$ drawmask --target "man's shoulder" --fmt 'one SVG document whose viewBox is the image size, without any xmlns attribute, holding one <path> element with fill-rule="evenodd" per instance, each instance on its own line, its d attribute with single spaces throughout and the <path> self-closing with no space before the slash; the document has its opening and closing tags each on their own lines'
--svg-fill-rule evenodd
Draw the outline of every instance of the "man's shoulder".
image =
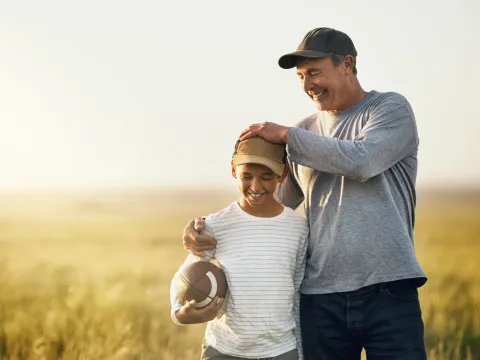
<svg viewBox="0 0 480 360">
<path fill-rule="evenodd" d="M 406 97 L 399 93 L 390 91 L 391 92 L 384 92 L 372 91 L 371 105 L 376 106 L 406 106 L 408 103 Z"/>
<path fill-rule="evenodd" d="M 317 118 L 318 118 L 319 112 L 316 112 L 306 117 L 296 124 L 295 123 L 294 127 L 302 129 L 307 130 L 311 127 L 312 124 L 316 122 Z"/>
<path fill-rule="evenodd" d="M 415 117 L 414 112 L 411 105 L 404 95 L 394 92 L 374 92 L 373 97 L 370 104 L 368 108 L 369 113 L 373 115 L 378 119 L 383 118 L 389 118 L 391 114 L 395 114 L 396 117 L 402 116 L 409 117 L 415 124 Z"/>
</svg>

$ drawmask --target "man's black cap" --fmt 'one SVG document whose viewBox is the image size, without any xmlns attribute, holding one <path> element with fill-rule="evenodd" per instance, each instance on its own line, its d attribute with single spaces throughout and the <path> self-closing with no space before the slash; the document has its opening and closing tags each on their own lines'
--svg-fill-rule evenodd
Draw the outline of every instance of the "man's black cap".
<svg viewBox="0 0 480 360">
<path fill-rule="evenodd" d="M 314 29 L 308 32 L 297 49 L 297 51 L 284 55 L 278 61 L 280 67 L 287 69 L 295 67 L 299 58 L 321 58 L 330 56 L 336 54 L 344 56 L 349 55 L 355 57 L 357 56 L 357 52 L 353 43 L 349 36 L 342 32 L 331 28 L 322 27 Z"/>
</svg>

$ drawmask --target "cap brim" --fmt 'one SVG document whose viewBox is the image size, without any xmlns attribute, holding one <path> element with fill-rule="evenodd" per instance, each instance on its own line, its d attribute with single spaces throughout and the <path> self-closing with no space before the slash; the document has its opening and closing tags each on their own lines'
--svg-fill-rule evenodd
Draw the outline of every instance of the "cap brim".
<svg viewBox="0 0 480 360">
<path fill-rule="evenodd" d="M 270 169 L 279 176 L 282 176 L 286 165 L 275 161 L 261 156 L 255 155 L 233 155 L 233 164 L 235 166 L 249 163 L 256 164 L 264 165 Z"/>
<path fill-rule="evenodd" d="M 334 53 L 328 52 L 309 50 L 300 50 L 295 52 L 294 52 L 281 56 L 278 61 L 279 66 L 284 69 L 290 69 L 296 67 L 297 63 L 300 58 L 322 58 L 330 56 Z"/>
</svg>

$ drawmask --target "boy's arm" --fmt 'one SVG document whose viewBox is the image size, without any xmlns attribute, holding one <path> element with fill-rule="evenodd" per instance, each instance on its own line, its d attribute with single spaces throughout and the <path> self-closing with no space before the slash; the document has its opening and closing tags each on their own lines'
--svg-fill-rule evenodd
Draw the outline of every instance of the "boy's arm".
<svg viewBox="0 0 480 360">
<path fill-rule="evenodd" d="M 194 308 L 195 301 L 187 302 L 184 306 L 180 303 L 176 295 L 176 290 L 175 286 L 176 280 L 184 268 L 197 261 L 210 261 L 213 256 L 213 252 L 207 250 L 203 256 L 196 256 L 192 254 L 189 254 L 179 269 L 175 274 L 171 282 L 170 290 L 171 312 L 172 320 L 178 325 L 202 323 L 210 321 L 216 317 L 223 304 L 224 299 L 215 298 L 207 307 L 200 309 Z M 204 230 L 204 233 L 209 236 L 214 236 L 209 232 Z"/>
<path fill-rule="evenodd" d="M 171 316 L 176 324 L 180 325 L 204 323 L 212 320 L 216 318 L 221 308 L 222 308 L 224 299 L 216 298 L 206 307 L 201 309 L 197 309 L 194 307 L 195 303 L 195 300 L 189 302 L 183 306 Z"/>
<path fill-rule="evenodd" d="M 178 277 L 184 268 L 196 261 L 200 261 L 203 260 L 199 257 L 189 254 L 179 269 L 174 275 L 170 285 L 170 292 L 171 314 L 172 320 L 179 325 L 184 324 L 178 320 L 176 314 L 180 310 L 181 310 L 183 306 L 179 301 L 176 295 L 176 289 L 175 285 Z"/>
<path fill-rule="evenodd" d="M 306 256 L 308 244 L 309 233 L 307 231 L 305 236 L 300 240 L 302 240 L 299 247 L 297 251 L 297 258 L 294 279 L 295 294 L 294 295 L 294 311 L 296 326 L 294 330 L 294 334 L 296 338 L 299 360 L 303 360 L 303 350 L 301 337 L 300 308 L 300 287 L 302 283 L 304 277 L 306 264 Z"/>
</svg>

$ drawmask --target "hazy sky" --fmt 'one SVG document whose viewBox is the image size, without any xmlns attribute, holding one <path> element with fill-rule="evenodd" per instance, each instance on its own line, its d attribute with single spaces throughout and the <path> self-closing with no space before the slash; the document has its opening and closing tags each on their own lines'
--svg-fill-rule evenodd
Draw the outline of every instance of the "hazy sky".
<svg viewBox="0 0 480 360">
<path fill-rule="evenodd" d="M 418 185 L 480 185 L 480 110 L 478 98 L 480 43 L 480 5 L 474 0 L 440 1 L 401 0 L 330 1 L 226 0 L 156 1 L 0 1 L 0 188 L 33 187 L 232 185 L 229 166 L 233 146 L 240 131 L 251 123 L 269 121 L 292 125 L 316 110 L 302 90 L 294 72 L 280 69 L 277 65 L 278 56 L 295 49 L 307 31 L 320 26 L 334 27 L 351 35 L 358 52 L 358 76 L 365 90 L 396 91 L 406 96 L 415 111 L 420 137 Z"/>
</svg>

